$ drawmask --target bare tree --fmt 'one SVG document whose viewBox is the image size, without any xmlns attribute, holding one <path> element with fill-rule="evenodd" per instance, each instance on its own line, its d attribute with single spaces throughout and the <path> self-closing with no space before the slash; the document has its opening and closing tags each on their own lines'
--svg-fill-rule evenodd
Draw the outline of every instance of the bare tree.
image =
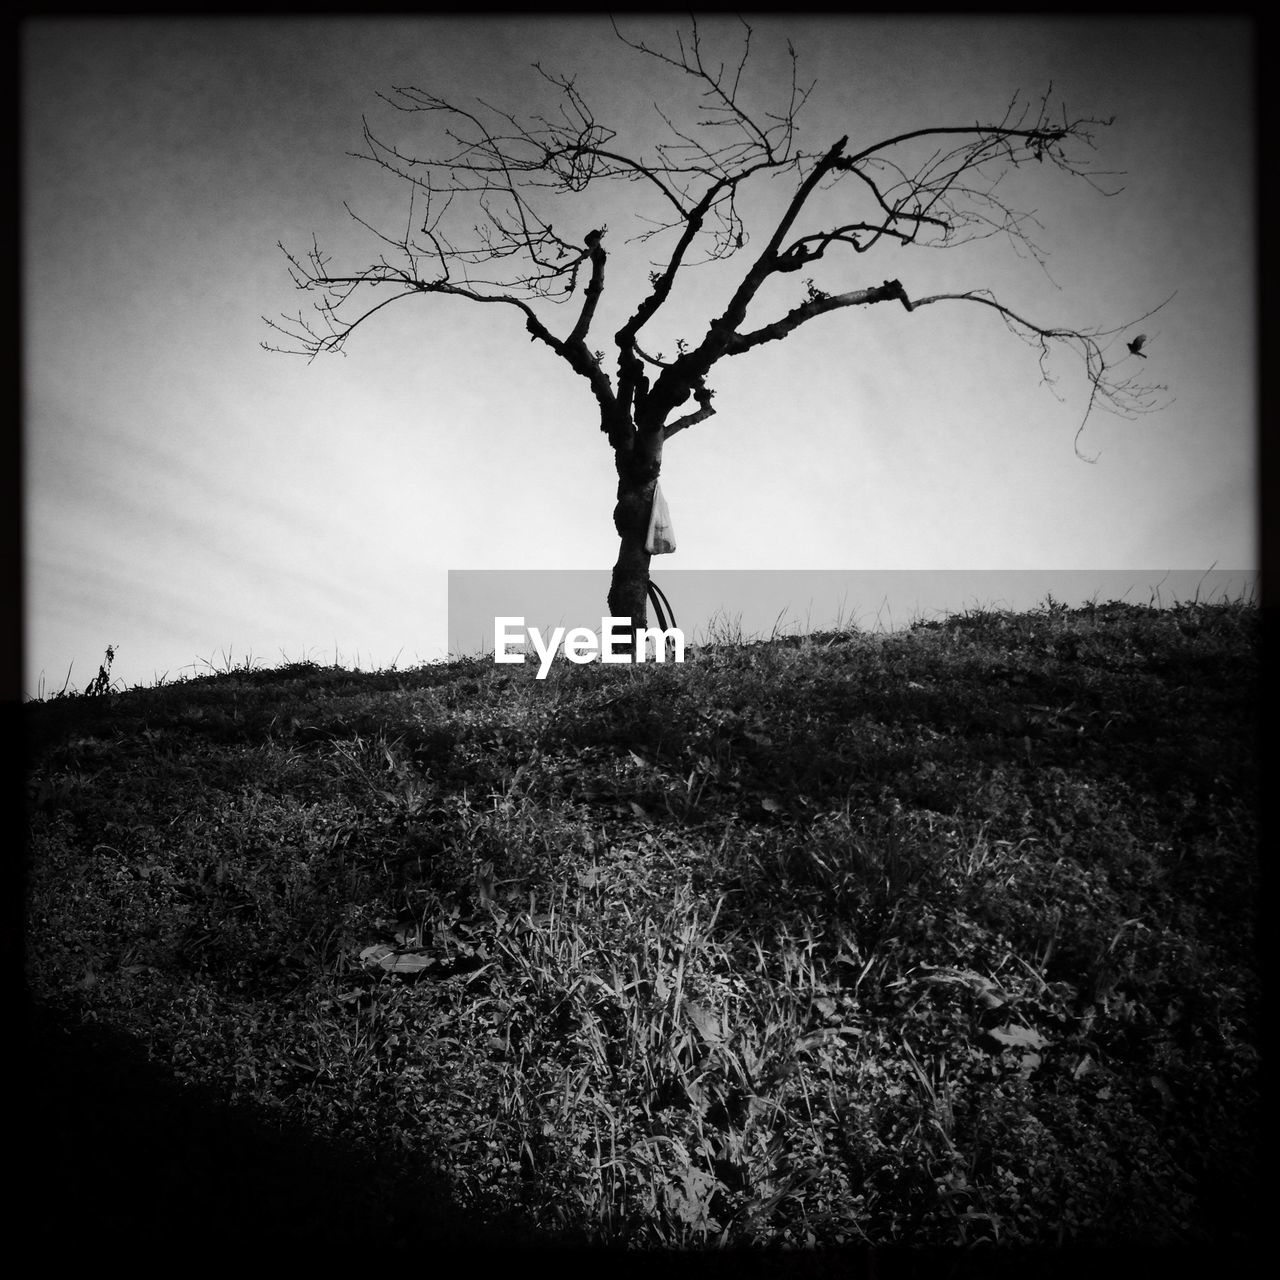
<svg viewBox="0 0 1280 1280">
<path fill-rule="evenodd" d="M 316 294 L 313 316 L 267 322 L 290 341 L 265 347 L 309 356 L 341 350 L 356 329 L 391 303 L 408 296 L 444 294 L 519 312 L 526 330 L 585 380 L 615 461 L 618 480 L 614 522 L 620 542 L 608 598 L 609 613 L 645 627 L 649 567 L 648 524 L 667 440 L 715 414 L 710 376 L 720 361 L 788 337 L 815 317 L 843 308 L 895 302 L 911 313 L 929 305 L 958 302 L 995 310 L 1013 333 L 1036 348 L 1046 382 L 1051 351 L 1063 348 L 1080 362 L 1085 402 L 1080 431 L 1096 407 L 1128 416 L 1155 408 L 1161 389 L 1116 372 L 1106 358 L 1124 327 L 1079 329 L 1039 323 L 1013 311 L 987 289 L 916 296 L 898 277 L 850 288 L 851 266 L 884 246 L 948 247 L 1000 234 L 1044 264 L 1032 234 L 1038 223 L 1007 204 L 999 183 L 1012 169 L 1045 162 L 1109 195 L 1092 160 L 1095 131 L 1111 121 L 1053 111 L 1048 94 L 1031 103 L 1015 97 L 993 123 L 929 125 L 863 145 L 843 136 L 814 151 L 801 146 L 798 122 L 813 85 L 802 85 L 789 41 L 790 79 L 773 111 L 750 108 L 744 83 L 753 32 L 745 22 L 736 61 L 726 65 L 710 57 L 696 23 L 665 52 L 613 29 L 627 48 L 698 91 L 699 101 L 688 121 L 656 103 L 663 135 L 635 156 L 618 143 L 619 131 L 602 124 L 570 78 L 534 67 L 558 101 L 556 115 L 522 118 L 484 103 L 463 107 L 411 86 L 380 97 L 397 111 L 430 117 L 440 126 L 432 155 L 413 156 L 364 125 L 364 158 L 407 183 L 408 217 L 403 231 L 381 231 L 347 209 L 383 246 L 376 258 L 351 272 L 334 271 L 315 239 L 304 256 L 285 250 L 297 288 Z M 631 233 L 619 248 L 648 256 L 648 285 L 612 338 L 612 358 L 591 343 L 606 284 L 606 226 L 569 237 L 554 228 L 573 221 L 575 197 L 613 186 Z M 671 298 L 678 274 L 699 264 L 737 257 L 744 263 L 724 306 L 678 345 L 673 359 L 647 354 L 644 330 Z M 787 203 L 758 234 L 744 212 L 764 180 L 786 183 Z M 746 319 L 766 283 L 791 278 L 791 306 L 760 323 Z M 553 304 L 569 307 L 571 322 L 555 328 L 549 316 Z"/>
</svg>

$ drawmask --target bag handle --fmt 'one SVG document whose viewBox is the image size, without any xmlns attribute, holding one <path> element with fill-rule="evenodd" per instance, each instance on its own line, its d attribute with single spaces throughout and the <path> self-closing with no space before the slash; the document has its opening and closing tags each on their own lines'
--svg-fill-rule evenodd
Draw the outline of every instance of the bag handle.
<svg viewBox="0 0 1280 1280">
<path fill-rule="evenodd" d="M 647 586 L 647 595 L 655 610 L 660 628 L 664 631 L 675 628 L 676 625 L 674 611 L 661 589 L 650 579 Z M 667 614 L 671 615 L 669 624 L 667 620 Z M 663 605 L 668 613 L 664 614 Z"/>
</svg>

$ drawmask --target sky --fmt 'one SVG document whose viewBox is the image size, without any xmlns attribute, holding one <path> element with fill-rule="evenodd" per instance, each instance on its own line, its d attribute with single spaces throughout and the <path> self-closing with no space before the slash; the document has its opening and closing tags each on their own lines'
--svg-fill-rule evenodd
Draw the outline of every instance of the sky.
<svg viewBox="0 0 1280 1280">
<path fill-rule="evenodd" d="M 376 95 L 404 84 L 521 113 L 555 107 L 532 62 L 571 75 L 600 120 L 643 143 L 657 126 L 654 101 L 683 111 L 689 90 L 620 43 L 603 17 L 29 19 L 21 29 L 21 138 L 25 695 L 87 685 L 111 644 L 114 676 L 127 688 L 245 663 L 315 660 L 371 669 L 447 656 L 449 571 L 598 571 L 604 584 L 615 555 L 613 462 L 586 383 L 526 332 L 517 311 L 433 296 L 404 299 L 360 327 L 343 355 L 306 359 L 263 351 L 264 320 L 310 306 L 291 285 L 278 241 L 304 252 L 315 235 L 341 268 L 365 264 L 375 251 L 344 208 L 397 231 L 408 213 L 403 186 L 359 159 L 362 116 L 431 152 L 427 121 L 396 115 Z M 1169 572 L 1257 571 L 1257 349 L 1253 27 L 1244 19 L 755 16 L 744 92 L 765 110 L 786 87 L 788 38 L 814 88 L 801 119 L 801 144 L 818 151 L 848 133 L 853 147 L 921 126 L 998 120 L 1012 96 L 1051 93 L 1075 114 L 1115 117 L 1098 135 L 1097 161 L 1119 193 L 1107 198 L 1043 165 L 1010 181 L 1010 199 L 1036 213 L 1048 274 L 1003 238 L 952 251 L 890 248 L 831 267 L 840 290 L 899 277 L 911 295 L 981 287 L 1045 325 L 1114 327 L 1174 298 L 1139 329 L 1151 335 L 1142 372 L 1168 387 L 1166 408 L 1131 420 L 1095 412 L 1073 450 L 1088 385 L 1066 360 L 1046 388 L 1034 355 L 991 313 L 961 304 L 841 309 L 713 371 L 717 415 L 670 440 L 661 473 L 678 549 L 653 563 L 660 584 L 681 570 L 909 572 L 917 611 L 951 605 L 926 584 L 985 573 L 974 589 L 1004 599 L 996 573 L 1018 573 L 1019 592 L 1066 581 L 1106 599 L 1123 570 L 1140 602 Z M 556 227 L 570 238 L 607 222 L 610 257 L 598 346 L 638 301 L 651 249 L 627 241 L 638 210 L 630 187 L 584 195 Z M 665 316 L 646 331 L 658 350 L 698 336 L 734 284 L 722 267 L 689 272 Z M 793 616 L 875 618 L 880 586 L 859 578 L 856 599 L 787 601 Z M 626 18 L 623 33 L 671 50 L 675 15 Z M 700 23 L 705 46 L 735 59 L 739 27 L 720 17 Z M 760 227 L 778 193 L 764 190 L 752 226 Z M 563 334 L 570 315 L 551 306 L 544 319 Z"/>
</svg>

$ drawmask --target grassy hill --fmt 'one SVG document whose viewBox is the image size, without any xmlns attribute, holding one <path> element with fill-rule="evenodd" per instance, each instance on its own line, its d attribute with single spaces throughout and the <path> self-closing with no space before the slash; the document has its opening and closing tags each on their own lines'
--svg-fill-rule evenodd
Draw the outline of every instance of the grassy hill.
<svg viewBox="0 0 1280 1280">
<path fill-rule="evenodd" d="M 702 648 L 683 666 L 520 668 L 473 660 L 370 675 L 303 664 L 28 705 L 27 980 L 32 1007 L 32 1111 L 59 1193 L 32 1211 L 35 1235 L 55 1242 L 71 1219 L 109 1248 L 367 1245 L 379 1257 L 429 1244 L 584 1243 L 623 1246 L 971 1247 L 991 1275 L 991 1246 L 1233 1248 L 1252 1240 L 1259 1206 L 1258 759 L 1259 611 L 1244 603 L 1153 609 L 1111 603 L 1070 611 L 1051 602 L 1032 615 L 973 612 L 892 635 L 835 634 Z"/>
</svg>

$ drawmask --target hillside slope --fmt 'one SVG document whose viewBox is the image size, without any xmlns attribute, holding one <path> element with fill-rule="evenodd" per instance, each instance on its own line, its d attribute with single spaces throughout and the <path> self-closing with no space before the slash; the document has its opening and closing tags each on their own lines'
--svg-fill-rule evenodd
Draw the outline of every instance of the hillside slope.
<svg viewBox="0 0 1280 1280">
<path fill-rule="evenodd" d="M 370 675 L 304 665 L 29 705 L 27 976 L 38 1042 L 55 1066 L 33 1084 L 46 1158 L 102 1240 L 184 1242 L 209 1213 L 236 1220 L 245 1238 L 400 1245 L 464 1238 L 654 1246 L 1244 1246 L 1259 1206 L 1258 610 L 1244 604 L 1064 609 L 1051 603 L 1035 614 L 972 613 L 889 636 L 835 635 L 701 649 L 685 666 L 518 668 L 471 661 Z M 62 1196 L 36 1214 L 50 1239 L 63 1228 Z M 246 1148 L 262 1155 L 248 1190 L 234 1172 Z"/>
</svg>

